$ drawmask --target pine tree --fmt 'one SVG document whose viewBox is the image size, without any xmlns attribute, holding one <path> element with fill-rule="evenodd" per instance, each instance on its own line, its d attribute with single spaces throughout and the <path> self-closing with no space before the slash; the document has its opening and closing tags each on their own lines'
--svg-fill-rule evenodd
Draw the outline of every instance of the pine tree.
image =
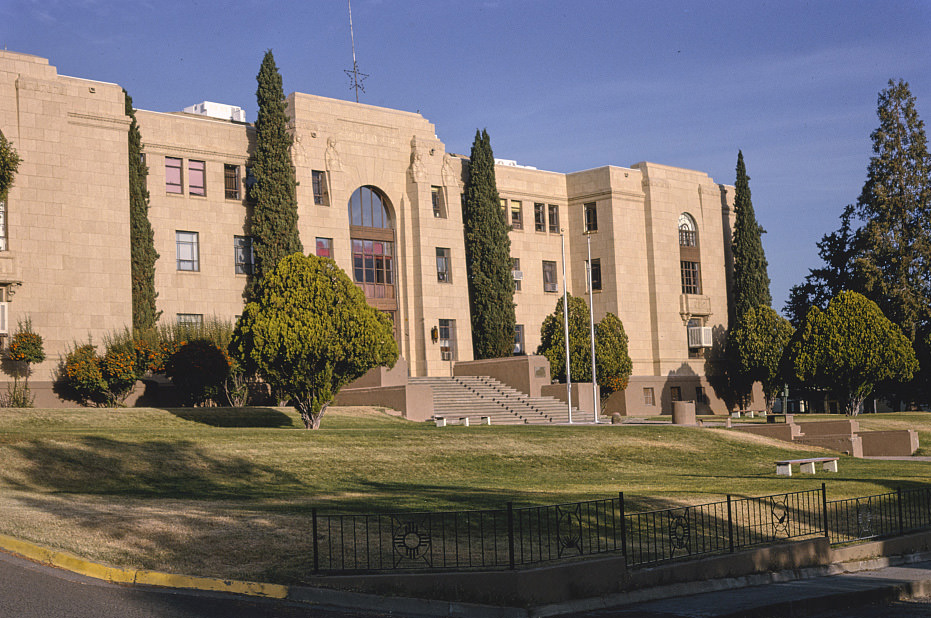
<svg viewBox="0 0 931 618">
<path fill-rule="evenodd" d="M 124 89 L 125 105 L 125 114 L 131 119 L 128 137 L 129 191 L 130 207 L 131 269 L 132 303 L 132 322 L 134 332 L 144 332 L 153 329 L 161 314 L 156 307 L 157 293 L 155 289 L 155 264 L 160 255 L 155 251 L 153 229 L 148 218 L 149 200 L 146 179 L 148 169 L 143 160 L 141 136 L 130 97 Z"/>
<path fill-rule="evenodd" d="M 767 271 L 767 264 L 760 236 L 765 232 L 757 222 L 752 204 L 750 188 L 742 153 L 739 150 L 736 171 L 735 194 L 735 228 L 733 238 L 734 276 L 733 297 L 731 323 L 741 318 L 749 309 L 762 305 L 771 307 L 770 281 Z"/>
<path fill-rule="evenodd" d="M 469 173 L 463 204 L 464 233 L 471 311 L 471 319 L 474 359 L 481 359 L 502 357 L 512 354 L 516 319 L 513 300 L 514 286 L 511 268 L 509 229 L 504 212 L 500 207 L 495 177 L 494 159 L 487 131 L 477 131 L 471 150 Z"/>
<path fill-rule="evenodd" d="M 862 286 L 862 293 L 879 305 L 885 315 L 901 328 L 906 337 L 914 344 L 931 322 L 931 174 L 931 166 L 923 123 L 918 116 L 907 82 L 890 80 L 887 88 L 879 93 L 877 111 L 881 125 L 871 134 L 874 154 L 867 169 L 867 179 L 854 210 L 864 225 L 858 232 L 859 250 L 854 263 L 855 274 Z"/>
<path fill-rule="evenodd" d="M 273 270 L 281 259 L 291 254 L 303 251 L 297 227 L 298 222 L 295 172 L 290 154 L 293 138 L 289 131 L 281 76 L 275 63 L 272 51 L 267 50 L 257 77 L 258 87 L 257 92 L 258 112 L 255 124 L 256 144 L 251 166 L 255 180 L 249 195 L 254 201 L 251 223 L 251 233 L 253 238 L 254 272 L 247 291 L 247 297 L 253 298 L 258 292 L 262 277 Z"/>
</svg>

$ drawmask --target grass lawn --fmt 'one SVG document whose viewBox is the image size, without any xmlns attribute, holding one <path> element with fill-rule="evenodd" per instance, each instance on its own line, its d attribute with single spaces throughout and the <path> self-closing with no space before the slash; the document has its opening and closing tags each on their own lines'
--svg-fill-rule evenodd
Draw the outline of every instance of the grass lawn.
<svg viewBox="0 0 931 618">
<path fill-rule="evenodd" d="M 331 408 L 318 432 L 305 431 L 297 413 L 287 408 L 215 409 L 0 409 L 0 532 L 111 564 L 200 575 L 283 582 L 298 581 L 310 557 L 309 512 L 369 512 L 498 508 L 512 500 L 517 507 L 612 496 L 623 490 L 630 511 L 717 500 L 728 494 L 749 496 L 817 488 L 826 480 L 829 499 L 867 495 L 931 483 L 931 462 L 841 459 L 837 475 L 777 477 L 773 461 L 827 452 L 721 429 L 649 425 L 525 427 L 436 427 L 427 423 L 412 423 L 370 408 Z M 923 453 L 931 453 L 931 414 L 904 413 L 860 416 L 861 429 L 918 428 Z M 844 417 L 798 415 L 796 421 Z"/>
</svg>

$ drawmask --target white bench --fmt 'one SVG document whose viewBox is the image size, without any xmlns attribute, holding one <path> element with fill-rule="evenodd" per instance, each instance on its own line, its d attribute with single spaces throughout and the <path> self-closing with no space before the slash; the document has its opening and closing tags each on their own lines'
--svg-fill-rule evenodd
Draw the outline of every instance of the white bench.
<svg viewBox="0 0 931 618">
<path fill-rule="evenodd" d="M 822 463 L 822 471 L 835 472 L 839 471 L 837 464 L 839 457 L 821 457 L 819 458 L 812 458 L 776 461 L 776 475 L 792 476 L 792 464 L 798 464 L 801 473 L 810 474 L 815 474 L 815 463 Z"/>
<path fill-rule="evenodd" d="M 447 418 L 440 416 L 434 416 L 433 419 L 437 427 L 447 427 Z M 480 423 L 484 425 L 491 425 L 491 416 L 480 416 Z M 459 424 L 463 426 L 470 426 L 470 421 L 469 417 L 459 417 Z"/>
</svg>

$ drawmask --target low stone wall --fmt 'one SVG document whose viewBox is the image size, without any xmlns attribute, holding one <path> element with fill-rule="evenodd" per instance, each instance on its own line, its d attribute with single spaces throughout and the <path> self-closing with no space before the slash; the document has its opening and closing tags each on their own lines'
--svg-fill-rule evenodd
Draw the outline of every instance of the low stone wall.
<svg viewBox="0 0 931 618">
<path fill-rule="evenodd" d="M 549 361 L 543 356 L 530 355 L 473 361 L 464 361 L 456 362 L 453 368 L 453 376 L 486 376 L 494 378 L 500 382 L 532 397 L 539 397 L 543 386 L 551 383 Z"/>
<path fill-rule="evenodd" d="M 858 421 L 851 419 L 843 419 L 841 420 L 815 421 L 802 422 L 798 423 L 801 429 L 802 434 L 807 438 L 822 436 L 833 436 L 842 435 L 851 436 L 859 432 L 859 425 Z"/>
<path fill-rule="evenodd" d="M 862 439 L 862 456 L 911 456 L 918 450 L 919 444 L 918 433 L 914 430 L 907 430 L 871 431 L 857 434 Z"/>
<path fill-rule="evenodd" d="M 574 383 L 571 385 L 572 391 L 572 404 L 574 408 L 590 413 L 594 413 L 594 399 L 592 383 Z M 568 405 L 568 396 L 567 389 L 565 384 L 546 384 L 541 389 L 541 394 L 544 396 L 552 397 Z"/>
<path fill-rule="evenodd" d="M 785 424 L 764 424 L 733 426 L 734 429 L 744 432 L 762 436 L 791 442 L 800 434 L 798 425 L 791 423 Z"/>
<path fill-rule="evenodd" d="M 811 436 L 803 435 L 803 436 L 795 438 L 794 442 L 834 450 L 858 458 L 863 457 L 863 450 L 862 441 L 859 435 L 839 435 Z"/>
<path fill-rule="evenodd" d="M 404 385 L 383 387 L 342 389 L 334 400 L 332 405 L 343 406 L 382 406 L 400 411 L 404 418 L 413 421 L 423 421 L 428 420 L 434 415 L 433 392 L 429 386 L 421 385 Z"/>
</svg>

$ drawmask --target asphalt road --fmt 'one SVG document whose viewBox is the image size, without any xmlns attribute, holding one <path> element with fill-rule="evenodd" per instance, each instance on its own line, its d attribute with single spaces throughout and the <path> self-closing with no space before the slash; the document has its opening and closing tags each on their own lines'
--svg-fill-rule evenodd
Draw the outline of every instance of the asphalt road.
<svg viewBox="0 0 931 618">
<path fill-rule="evenodd" d="M 0 618 L 261 618 L 383 618 L 394 614 L 319 609 L 281 601 L 212 593 L 187 592 L 147 587 L 134 587 L 112 584 L 41 565 L 0 552 Z"/>
</svg>

